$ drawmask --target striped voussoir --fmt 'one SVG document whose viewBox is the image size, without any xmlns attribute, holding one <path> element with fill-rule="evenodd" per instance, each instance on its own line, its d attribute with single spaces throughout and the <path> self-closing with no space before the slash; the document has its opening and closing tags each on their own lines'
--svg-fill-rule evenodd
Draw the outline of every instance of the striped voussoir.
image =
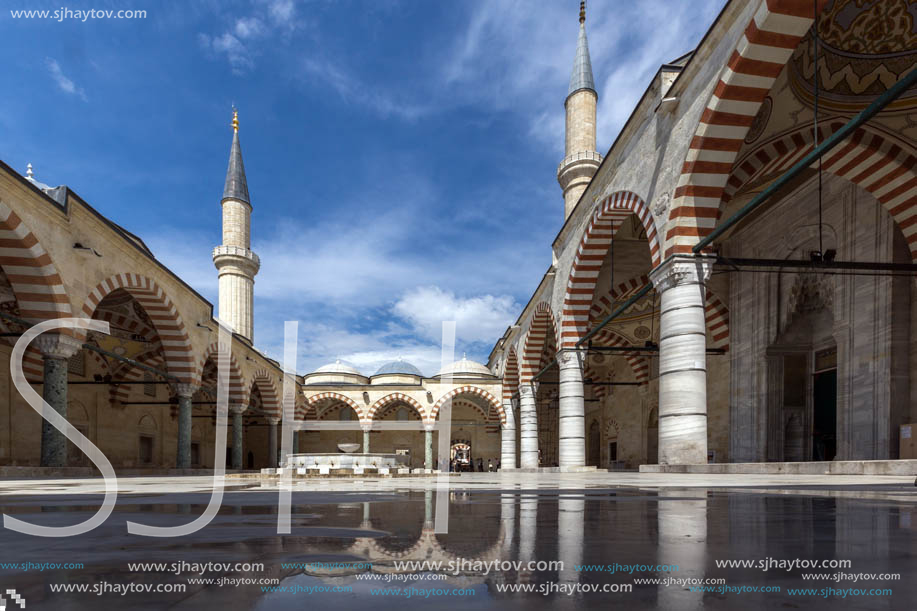
<svg viewBox="0 0 917 611">
<path fill-rule="evenodd" d="M 616 233 L 621 224 L 633 213 L 637 216 L 645 228 L 653 267 L 660 263 L 660 248 L 657 230 L 651 213 L 642 198 L 629 191 L 620 191 L 611 195 L 598 205 L 581 240 L 570 272 L 564 301 L 561 328 L 561 347 L 572 348 L 588 331 L 589 316 L 601 267 Z"/>
<path fill-rule="evenodd" d="M 463 386 L 455 389 L 448 392 L 435 403 L 431 415 L 431 420 L 436 420 L 440 410 L 445 403 L 454 397 L 461 395 L 471 395 L 479 397 L 488 403 L 492 409 L 494 409 L 499 416 L 501 425 L 506 425 L 506 415 L 501 402 L 488 392 L 483 389 L 472 386 Z"/>
<path fill-rule="evenodd" d="M 725 349 L 728 350 L 729 346 L 729 311 L 725 304 L 715 295 L 708 289 L 706 293 L 705 311 L 706 329 L 711 342 L 711 348 Z"/>
<path fill-rule="evenodd" d="M 71 317 L 72 313 L 70 302 L 60 276 L 50 256 L 16 213 L 4 203 L 0 201 L 0 267 L 6 275 L 15 295 L 21 317 L 33 323 L 56 318 Z"/>
<path fill-rule="evenodd" d="M 602 296 L 595 300 L 590 309 L 589 314 L 589 322 L 590 328 L 595 323 L 610 315 L 612 311 L 624 301 L 644 286 L 650 282 L 648 275 L 641 275 L 634 277 L 619 285 L 611 292 L 610 296 Z"/>
<path fill-rule="evenodd" d="M 247 406 L 249 401 L 248 391 L 250 390 L 250 386 L 246 383 L 241 372 L 241 368 L 230 349 L 228 353 L 220 351 L 219 342 L 213 342 L 208 348 L 198 367 L 198 371 L 202 373 L 206 362 L 211 359 L 218 368 L 220 364 L 218 359 L 228 356 L 229 362 L 229 403 L 237 405 L 241 404 Z M 200 385 L 200 379 L 197 384 Z"/>
<path fill-rule="evenodd" d="M 256 387 L 261 395 L 264 410 L 268 416 L 279 418 L 283 417 L 280 399 L 275 382 L 274 377 L 265 369 L 259 369 L 253 374 L 251 387 Z M 249 400 L 251 395 L 251 388 L 249 391 Z"/>
<path fill-rule="evenodd" d="M 540 364 L 545 347 L 550 344 L 557 345 L 557 334 L 553 316 L 549 303 L 541 302 L 536 305 L 534 313 L 529 324 L 529 328 L 525 338 L 520 373 L 521 382 L 530 382 L 540 369 Z"/>
<path fill-rule="evenodd" d="M 907 240 L 913 260 L 917 260 L 917 174 L 917 156 L 895 141 L 892 136 L 880 133 L 871 128 L 861 127 L 822 158 L 822 170 L 855 183 L 872 194 L 892 216 Z M 737 161 L 729 178 L 724 195 L 724 203 L 746 186 L 785 172 L 814 148 L 813 130 L 803 128 L 774 138 Z M 839 120 L 820 125 L 819 142 L 823 141 L 844 125 Z"/>
<path fill-rule="evenodd" d="M 369 407 L 366 413 L 366 419 L 371 420 L 375 418 L 379 409 L 388 404 L 397 401 L 409 405 L 414 408 L 422 420 L 427 421 L 426 414 L 423 406 L 413 398 L 405 394 L 396 392 L 385 396 L 379 399 Z"/>
<path fill-rule="evenodd" d="M 23 356 L 23 372 L 27 381 L 31 383 L 39 383 L 43 381 L 43 356 L 32 344 L 26 347 Z M 5 333 L 11 333 L 11 328 L 7 325 L 5 320 L 0 319 L 0 332 Z M 4 342 L 10 345 L 14 345 L 17 338 L 9 336 L 2 338 Z"/>
<path fill-rule="evenodd" d="M 502 397 L 504 401 L 511 400 L 512 396 L 518 391 L 519 379 L 519 369 L 517 356 L 514 349 L 510 348 L 504 371 L 502 390 Z"/>
<path fill-rule="evenodd" d="M 588 364 L 584 367 L 584 371 L 583 375 L 584 381 L 601 382 L 609 381 L 605 378 L 608 376 L 603 376 L 590 365 Z M 600 400 L 604 398 L 609 394 L 607 386 L 597 385 L 593 385 L 592 388 L 593 394 L 595 398 Z"/>
<path fill-rule="evenodd" d="M 145 338 L 148 342 L 155 343 L 161 341 L 155 330 L 150 328 L 142 322 L 134 318 L 129 318 L 117 313 L 106 310 L 97 310 L 93 315 L 93 319 L 109 322 L 111 327 L 120 329 Z"/>
<path fill-rule="evenodd" d="M 352 399 L 342 394 L 334 392 L 323 392 L 312 396 L 307 399 L 308 407 L 305 414 L 310 415 L 317 420 L 319 416 L 318 407 L 319 404 L 330 401 L 343 403 L 351 407 L 356 413 L 359 419 L 364 420 L 363 411 L 357 403 Z"/>
<path fill-rule="evenodd" d="M 728 177 L 748 131 L 762 103 L 799 42 L 813 24 L 813 0 L 762 0 L 726 65 L 702 115 L 690 145 L 674 195 L 668 231 L 665 237 L 665 254 L 690 254 L 695 243 L 713 230 L 717 221 Z M 819 12 L 828 0 L 816 0 Z"/>
<path fill-rule="evenodd" d="M 199 377 L 189 336 L 179 313 L 169 297 L 156 282 L 147 277 L 132 273 L 123 273 L 110 277 L 99 284 L 89 295 L 83 304 L 83 311 L 86 316 L 92 318 L 100 302 L 113 291 L 121 288 L 132 295 L 142 307 L 154 326 L 161 344 L 167 371 L 185 383 L 193 384 Z"/>
<path fill-rule="evenodd" d="M 486 409 L 474 402 L 466 400 L 457 399 L 453 399 L 453 408 L 463 408 L 475 411 L 483 419 L 484 425 L 484 429 L 486 433 L 499 433 L 502 423 L 499 414 L 494 410 L 492 405 L 488 405 Z M 436 416 L 438 419 L 438 412 Z"/>
<path fill-rule="evenodd" d="M 131 390 L 138 384 L 129 384 L 133 382 L 139 382 L 145 379 L 147 372 L 140 368 L 126 363 L 125 366 L 120 368 L 113 373 L 113 379 L 115 383 L 109 387 L 109 398 L 111 405 L 119 407 L 129 400 Z M 164 365 L 164 360 L 160 352 L 148 352 L 137 356 L 135 360 L 143 365 L 162 370 Z M 118 382 L 129 382 L 124 384 L 118 384 Z"/>
<path fill-rule="evenodd" d="M 637 382 L 644 384 L 649 383 L 649 363 L 648 359 L 638 353 L 619 352 L 614 356 L 623 356 L 631 367 Z M 626 339 L 610 329 L 604 328 L 597 333 L 592 339 L 596 345 L 616 347 L 634 347 Z"/>
</svg>

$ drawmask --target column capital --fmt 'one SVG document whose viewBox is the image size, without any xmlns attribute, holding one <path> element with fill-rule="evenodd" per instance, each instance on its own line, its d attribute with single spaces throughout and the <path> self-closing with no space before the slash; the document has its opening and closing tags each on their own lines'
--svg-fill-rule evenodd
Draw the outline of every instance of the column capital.
<svg viewBox="0 0 917 611">
<path fill-rule="evenodd" d="M 281 420 L 280 418 L 266 418 L 268 424 L 275 426 L 279 424 L 280 424 Z"/>
<path fill-rule="evenodd" d="M 78 352 L 82 347 L 82 342 L 70 336 L 56 333 L 46 333 L 36 337 L 34 341 L 37 348 L 45 358 L 62 359 L 68 359 Z"/>
<path fill-rule="evenodd" d="M 650 272 L 649 276 L 657 291 L 663 292 L 677 285 L 703 283 L 710 277 L 716 257 L 701 255 L 694 256 L 686 255 L 680 255 L 668 258 Z"/>
<path fill-rule="evenodd" d="M 246 405 L 239 403 L 234 403 L 229 405 L 229 412 L 233 414 L 243 414 L 246 408 Z"/>
<path fill-rule="evenodd" d="M 567 368 L 582 367 L 583 361 L 583 357 L 581 351 L 574 349 L 563 349 L 557 352 L 556 357 L 559 368 Z"/>
<path fill-rule="evenodd" d="M 435 422 L 433 421 L 424 421 L 423 426 L 425 432 L 431 432 L 434 430 L 435 426 Z"/>
<path fill-rule="evenodd" d="M 370 432 L 372 428 L 372 422 L 371 420 L 369 421 L 360 421 L 360 426 L 361 430 L 365 433 Z"/>
<path fill-rule="evenodd" d="M 197 386 L 192 384 L 186 383 L 175 383 L 171 385 L 171 386 L 176 395 L 177 395 L 181 398 L 185 398 L 189 399 L 193 397 L 193 394 L 200 388 Z"/>
<path fill-rule="evenodd" d="M 521 382 L 519 386 L 519 391 L 520 399 L 523 397 L 530 397 L 534 399 L 536 392 L 536 388 L 537 382 L 531 381 L 527 381 L 525 382 Z"/>
</svg>

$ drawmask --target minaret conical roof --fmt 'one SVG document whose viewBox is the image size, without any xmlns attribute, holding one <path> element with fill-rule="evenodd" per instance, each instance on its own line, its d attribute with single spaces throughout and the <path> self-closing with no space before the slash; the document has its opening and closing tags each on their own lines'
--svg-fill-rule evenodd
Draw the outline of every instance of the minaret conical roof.
<svg viewBox="0 0 917 611">
<path fill-rule="evenodd" d="M 223 199 L 236 199 L 250 204 L 250 199 L 244 167 L 238 130 L 238 120 L 237 115 L 234 115 L 233 124 L 234 131 L 229 161 L 224 188 Z"/>
<path fill-rule="evenodd" d="M 597 93 L 595 87 L 584 21 L 584 18 L 581 22 L 580 27 L 575 58 L 568 91 L 568 96 L 581 89 L 587 89 Z"/>
</svg>

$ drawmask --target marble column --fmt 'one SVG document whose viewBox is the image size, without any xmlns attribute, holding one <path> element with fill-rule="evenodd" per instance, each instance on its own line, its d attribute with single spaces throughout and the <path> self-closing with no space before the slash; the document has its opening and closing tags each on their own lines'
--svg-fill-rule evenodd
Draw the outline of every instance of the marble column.
<svg viewBox="0 0 917 611">
<path fill-rule="evenodd" d="M 240 471 L 243 467 L 243 413 L 245 406 L 241 405 L 231 405 L 230 410 L 232 417 L 232 438 L 231 469 Z"/>
<path fill-rule="evenodd" d="M 82 343 L 67 335 L 47 333 L 39 336 L 34 340 L 36 346 L 42 354 L 44 363 L 43 374 L 43 399 L 57 412 L 65 418 L 67 417 L 68 397 L 68 359 L 79 351 Z M 67 444 L 67 437 L 42 418 L 40 466 L 45 467 L 68 467 Z"/>
<path fill-rule="evenodd" d="M 506 418 L 506 422 L 501 429 L 501 451 L 500 466 L 501 470 L 511 470 L 517 468 L 516 457 L 516 431 L 514 407 L 510 399 L 504 399 L 503 406 Z"/>
<path fill-rule="evenodd" d="M 660 296 L 659 411 L 659 441 L 658 446 L 659 464 L 707 464 L 707 452 L 705 282 L 712 269 L 712 257 L 683 256 L 667 260 L 649 274 Z"/>
<path fill-rule="evenodd" d="M 192 397 L 198 388 L 190 384 L 180 383 L 173 386 L 175 392 L 178 397 L 178 430 L 177 449 L 176 468 L 181 469 L 186 469 L 191 467 L 191 440 L 192 418 Z"/>
<path fill-rule="evenodd" d="M 364 454 L 370 453 L 370 439 L 371 423 L 369 424 L 361 424 L 361 428 L 363 433 L 363 437 L 362 450 Z"/>
<path fill-rule="evenodd" d="M 538 468 L 538 430 L 534 382 L 522 382 L 519 387 L 520 433 L 520 468 Z"/>
<path fill-rule="evenodd" d="M 433 469 L 433 432 L 432 428 L 425 428 L 424 433 L 424 469 Z"/>
<path fill-rule="evenodd" d="M 268 445 L 269 459 L 268 465 L 272 468 L 278 467 L 278 430 L 279 420 L 275 419 L 268 419 L 268 425 L 269 441 Z"/>
<path fill-rule="evenodd" d="M 559 443 L 559 467 L 581 467 L 585 465 L 585 429 L 583 369 L 583 356 L 578 350 L 563 350 L 557 353 L 559 372 L 559 397 L 558 401 L 559 417 L 558 435 Z"/>
</svg>

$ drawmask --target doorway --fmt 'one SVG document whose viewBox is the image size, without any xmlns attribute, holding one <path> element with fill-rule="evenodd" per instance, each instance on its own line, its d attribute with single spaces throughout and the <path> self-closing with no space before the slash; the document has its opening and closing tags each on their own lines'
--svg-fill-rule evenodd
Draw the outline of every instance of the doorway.
<svg viewBox="0 0 917 611">
<path fill-rule="evenodd" d="M 837 452 L 837 369 L 831 369 L 819 372 L 814 375 L 813 420 L 813 451 L 812 460 L 817 461 L 833 461 Z"/>
</svg>

